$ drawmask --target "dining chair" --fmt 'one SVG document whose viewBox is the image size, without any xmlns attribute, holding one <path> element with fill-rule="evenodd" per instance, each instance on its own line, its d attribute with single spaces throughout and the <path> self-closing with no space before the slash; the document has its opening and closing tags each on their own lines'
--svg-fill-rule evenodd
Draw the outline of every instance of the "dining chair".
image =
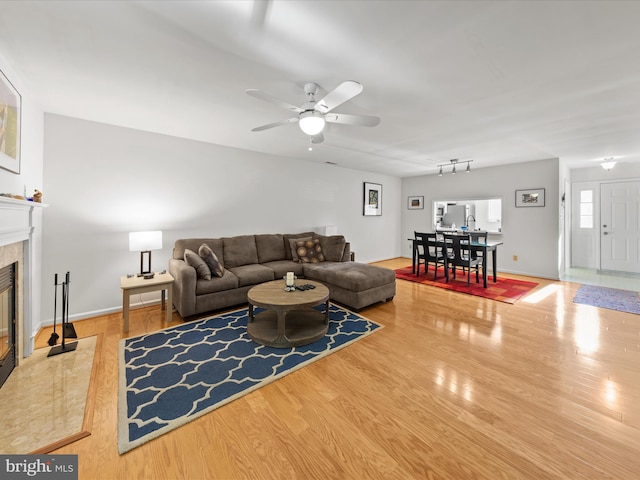
<svg viewBox="0 0 640 480">
<path fill-rule="evenodd" d="M 469 232 L 470 237 L 472 242 L 479 243 L 487 243 L 487 231 L 477 231 L 475 232 Z M 480 258 L 483 262 L 483 266 L 484 264 L 483 251 L 472 250 L 472 258 Z"/>
<path fill-rule="evenodd" d="M 470 234 L 459 235 L 445 234 L 444 239 L 447 251 L 447 264 L 453 274 L 453 278 L 456 279 L 456 270 L 461 269 L 467 273 L 467 285 L 470 286 L 471 269 L 475 269 L 476 275 L 476 283 L 480 282 L 479 275 L 479 268 L 482 262 L 479 258 L 472 258 L 472 252 L 469 245 L 471 238 Z"/>
<path fill-rule="evenodd" d="M 417 258 L 417 265 L 416 276 L 420 276 L 420 266 L 422 262 L 424 265 L 425 274 L 428 274 L 429 265 L 430 263 L 434 265 L 434 281 L 437 277 L 437 273 L 438 265 L 442 265 L 446 277 L 447 270 L 446 261 L 446 257 L 443 252 L 443 246 L 436 241 L 436 233 L 426 233 L 414 232 L 416 242 L 418 247 Z"/>
</svg>

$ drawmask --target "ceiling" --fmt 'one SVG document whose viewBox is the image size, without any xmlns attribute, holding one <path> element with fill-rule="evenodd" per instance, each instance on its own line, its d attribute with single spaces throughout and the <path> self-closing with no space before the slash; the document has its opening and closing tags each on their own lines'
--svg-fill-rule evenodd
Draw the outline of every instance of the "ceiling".
<svg viewBox="0 0 640 480">
<path fill-rule="evenodd" d="M 453 159 L 472 160 L 474 168 L 560 157 L 571 168 L 594 166 L 605 157 L 615 157 L 621 162 L 640 162 L 640 28 L 640 2 L 592 1 L 521 2 L 517 1 L 315 1 L 277 0 L 265 1 L 225 1 L 14 1 L 3 1 L 0 10 L 0 50 L 30 92 L 47 112 L 304 160 L 335 163 L 341 166 L 403 177 L 435 173 L 438 165 Z M 345 80 L 356 80 L 365 87 L 359 96 L 337 108 L 335 112 L 381 116 L 381 123 L 373 128 L 327 124 L 324 142 L 308 152 L 309 140 L 295 123 L 253 133 L 251 128 L 291 117 L 286 110 L 244 94 L 247 88 L 259 89 L 296 106 L 306 101 L 302 86 L 310 80 L 319 84 L 325 94 Z"/>
</svg>

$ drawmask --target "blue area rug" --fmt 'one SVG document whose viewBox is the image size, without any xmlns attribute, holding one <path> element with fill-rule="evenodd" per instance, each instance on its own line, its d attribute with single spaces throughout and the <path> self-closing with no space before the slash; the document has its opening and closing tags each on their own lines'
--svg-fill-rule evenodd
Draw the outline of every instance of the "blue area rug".
<svg viewBox="0 0 640 480">
<path fill-rule="evenodd" d="M 246 330 L 248 315 L 247 308 L 206 319 L 187 323 L 142 336 L 120 340 L 119 354 L 118 449 L 121 454 L 193 420 L 227 403 L 311 363 L 376 331 L 381 325 L 331 304 L 328 333 L 321 339 L 309 345 L 287 349 L 266 347 L 251 341 Z"/>
<path fill-rule="evenodd" d="M 638 292 L 588 285 L 581 285 L 573 300 L 574 303 L 584 304 L 602 308 L 620 311 L 629 313 L 640 314 L 640 298 Z"/>
</svg>

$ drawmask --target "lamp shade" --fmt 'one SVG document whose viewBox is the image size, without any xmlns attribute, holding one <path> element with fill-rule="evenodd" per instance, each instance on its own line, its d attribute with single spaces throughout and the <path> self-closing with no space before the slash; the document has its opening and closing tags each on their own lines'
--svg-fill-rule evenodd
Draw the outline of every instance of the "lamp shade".
<svg viewBox="0 0 640 480">
<path fill-rule="evenodd" d="M 148 251 L 162 249 L 162 231 L 145 231 L 141 232 L 129 232 L 129 251 Z"/>
<path fill-rule="evenodd" d="M 299 117 L 299 125 L 301 130 L 307 135 L 314 136 L 320 133 L 323 129 L 325 125 L 325 121 L 321 113 L 316 111 L 306 111 L 301 113 Z"/>
</svg>

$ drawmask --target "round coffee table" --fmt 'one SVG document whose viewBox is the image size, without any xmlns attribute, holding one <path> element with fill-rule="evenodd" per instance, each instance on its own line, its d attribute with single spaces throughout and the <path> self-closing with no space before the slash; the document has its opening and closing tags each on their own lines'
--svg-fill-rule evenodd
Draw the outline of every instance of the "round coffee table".
<svg viewBox="0 0 640 480">
<path fill-rule="evenodd" d="M 247 327 L 249 337 L 256 342 L 268 346 L 279 348 L 285 348 L 309 344 L 323 337 L 328 330 L 329 316 L 329 289 L 321 283 L 301 278 L 296 285 L 312 284 L 315 288 L 302 291 L 298 290 L 288 292 L 284 290 L 285 280 L 276 280 L 258 285 L 250 289 L 247 294 L 249 305 L 249 321 Z M 325 309 L 324 313 L 312 308 L 325 302 Z M 261 307 L 266 309 L 254 316 L 254 307 Z"/>
</svg>

